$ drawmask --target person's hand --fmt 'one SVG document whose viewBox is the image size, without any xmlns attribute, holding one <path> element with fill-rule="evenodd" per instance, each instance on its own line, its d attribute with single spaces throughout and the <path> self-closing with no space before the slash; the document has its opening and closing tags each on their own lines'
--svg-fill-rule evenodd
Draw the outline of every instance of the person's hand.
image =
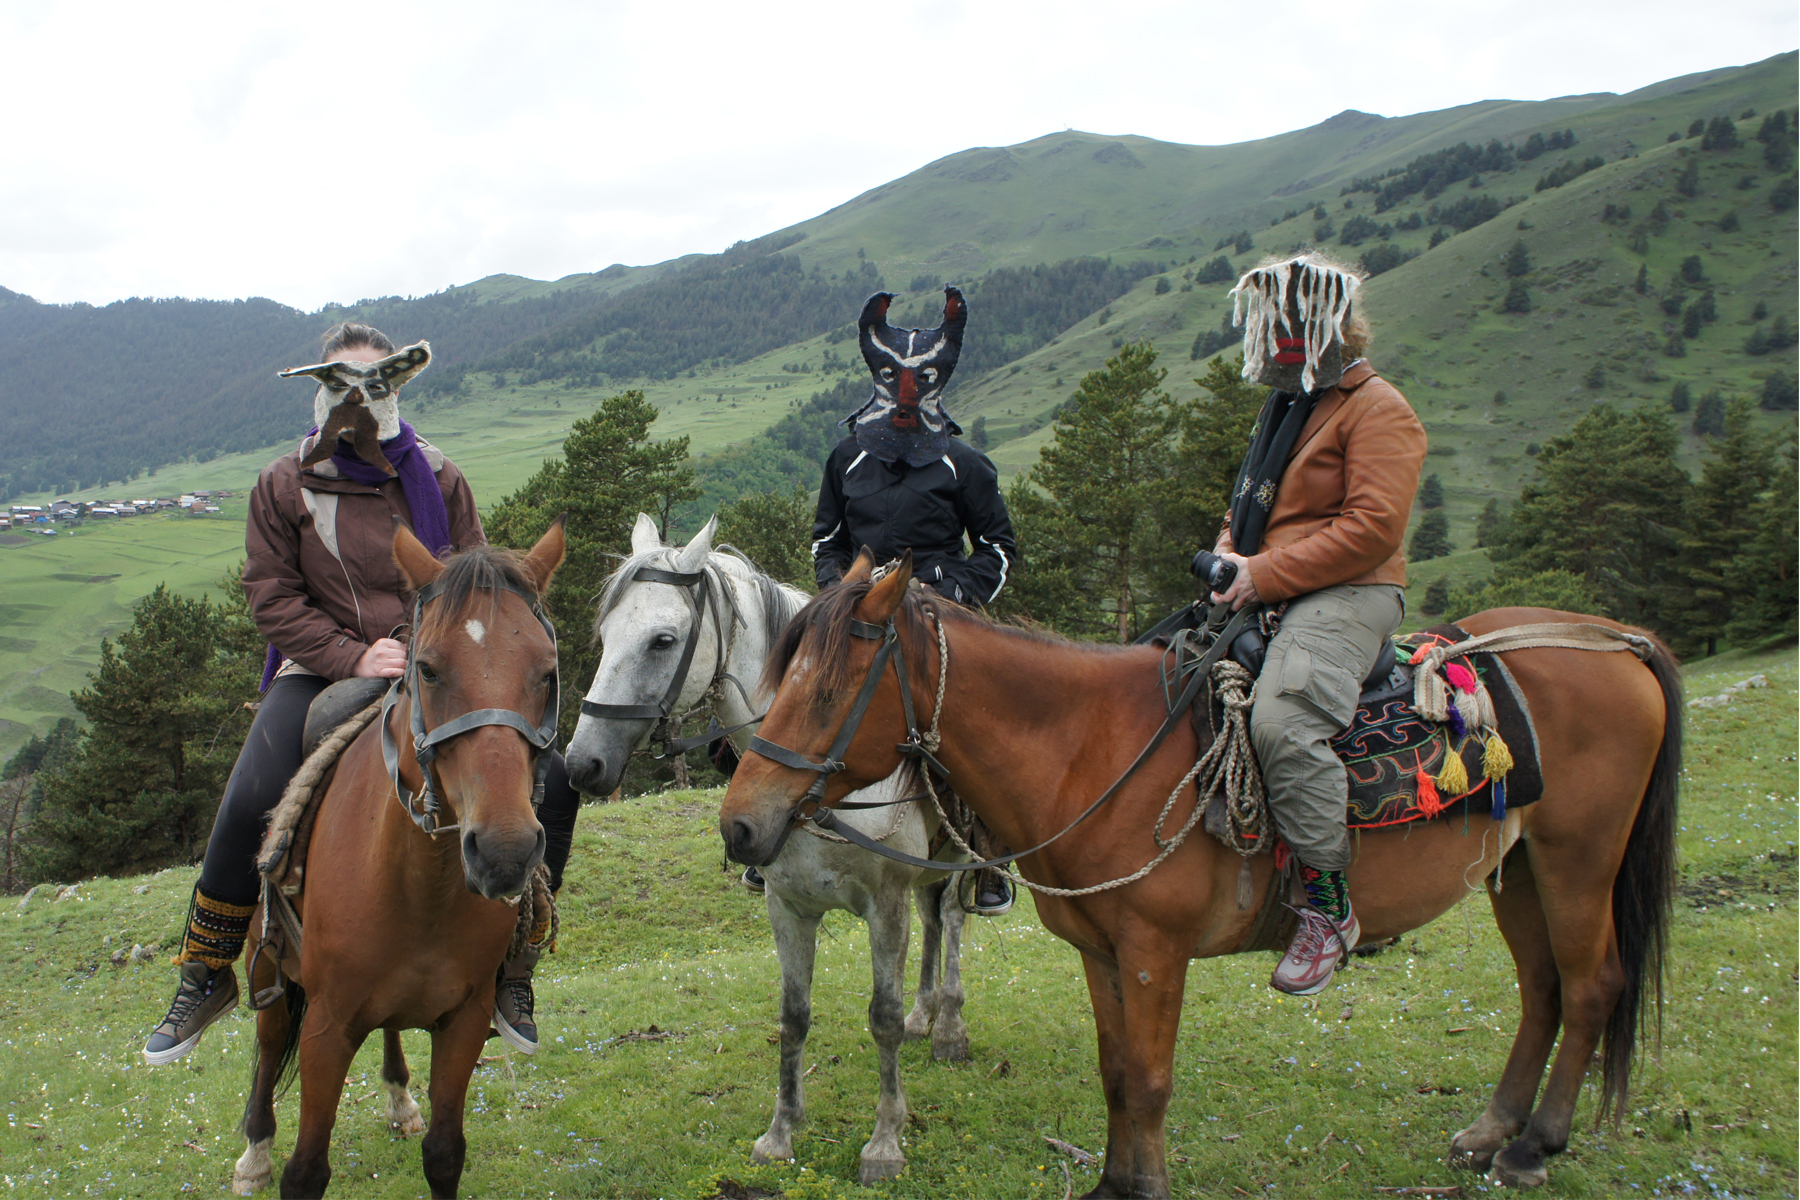
<svg viewBox="0 0 1800 1200">
<path fill-rule="evenodd" d="M 353 676 L 361 678 L 395 678 L 401 676 L 405 669 L 407 654 L 405 646 L 396 640 L 389 638 L 380 638 L 370 645 L 359 659 L 353 671 Z"/>
<path fill-rule="evenodd" d="M 1243 556 L 1227 551 L 1219 556 L 1237 566 L 1236 575 L 1232 583 L 1224 593 L 1212 593 L 1212 602 L 1229 604 L 1232 610 L 1236 611 L 1251 603 L 1256 603 L 1260 598 L 1248 567 L 1248 560 Z"/>
</svg>

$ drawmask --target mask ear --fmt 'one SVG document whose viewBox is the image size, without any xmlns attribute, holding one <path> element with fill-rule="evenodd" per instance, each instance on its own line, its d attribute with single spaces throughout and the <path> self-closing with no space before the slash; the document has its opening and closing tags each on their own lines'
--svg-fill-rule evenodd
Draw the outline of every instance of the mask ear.
<svg viewBox="0 0 1800 1200">
<path fill-rule="evenodd" d="M 545 593 L 554 574 L 564 560 L 566 554 L 565 513 L 558 516 L 547 531 L 524 557 L 522 565 L 536 592 L 540 597 Z"/>
<path fill-rule="evenodd" d="M 856 614 L 858 618 L 872 624 L 880 624 L 892 617 L 905 597 L 908 585 L 912 577 L 912 553 L 908 548 L 891 570 L 873 585 L 857 607 Z"/>
<path fill-rule="evenodd" d="M 374 364 L 374 369 L 382 380 L 392 389 L 398 388 L 422 371 L 430 363 L 431 355 L 429 343 L 421 340 Z"/>
<path fill-rule="evenodd" d="M 410 591 L 418 591 L 434 580 L 442 573 L 443 565 L 416 537 L 408 527 L 397 523 L 394 536 L 393 549 L 394 558 L 401 571 Z"/>
<path fill-rule="evenodd" d="M 631 546 L 633 554 L 642 554 L 662 547 L 663 543 L 656 522 L 645 513 L 639 512 L 631 537 Z"/>
<path fill-rule="evenodd" d="M 874 565 L 873 555 L 865 545 L 858 553 L 856 558 L 851 566 L 842 577 L 842 582 L 848 583 L 867 580 L 872 573 Z"/>
<path fill-rule="evenodd" d="M 707 523 L 681 551 L 676 560 L 677 570 L 683 573 L 692 573 L 700 571 L 711 551 L 717 520 L 716 514 Z"/>
<path fill-rule="evenodd" d="M 859 345 L 868 368 L 873 374 L 884 364 L 881 356 L 889 354 L 880 335 L 889 330 L 887 315 L 894 294 L 882 292 L 870 296 L 858 319 Z"/>
</svg>

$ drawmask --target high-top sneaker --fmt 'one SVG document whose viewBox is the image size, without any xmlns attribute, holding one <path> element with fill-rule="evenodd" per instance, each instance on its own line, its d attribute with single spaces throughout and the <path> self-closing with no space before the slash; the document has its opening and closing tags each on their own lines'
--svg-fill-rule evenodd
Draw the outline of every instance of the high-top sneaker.
<svg viewBox="0 0 1800 1200">
<path fill-rule="evenodd" d="M 182 1058 L 196 1046 L 205 1028 L 235 1007 L 240 993 L 231 963 L 215 968 L 200 960 L 181 965 L 178 989 L 166 1016 L 153 1032 L 143 1049 L 144 1058 L 149 1065 L 162 1065 Z"/>
<path fill-rule="evenodd" d="M 543 948 L 541 944 L 527 943 L 516 957 L 509 959 L 502 965 L 496 987 L 493 1017 L 494 1029 L 504 1041 L 523 1053 L 534 1054 L 538 1046 L 538 1034 L 534 1019 L 534 997 L 532 977 Z"/>
<path fill-rule="evenodd" d="M 1005 872 L 997 868 L 985 868 L 975 873 L 977 877 L 972 912 L 982 916 L 999 916 L 1011 910 L 1014 900 L 1014 889 Z"/>
<path fill-rule="evenodd" d="M 1353 910 L 1340 922 L 1313 908 L 1300 910 L 1300 923 L 1284 955 L 1275 969 L 1270 982 L 1274 989 L 1293 995 L 1314 995 L 1326 987 L 1340 963 L 1357 944 L 1361 931 Z"/>
</svg>

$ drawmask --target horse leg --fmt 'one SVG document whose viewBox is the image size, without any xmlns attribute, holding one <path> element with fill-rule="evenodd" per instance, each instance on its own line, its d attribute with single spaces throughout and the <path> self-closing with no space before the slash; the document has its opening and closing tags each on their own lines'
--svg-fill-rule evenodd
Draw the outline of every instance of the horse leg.
<svg viewBox="0 0 1800 1200">
<path fill-rule="evenodd" d="M 920 917 L 922 946 L 919 983 L 914 1006 L 905 1019 L 904 1036 L 908 1042 L 925 1037 L 930 1032 L 938 1012 L 938 995 L 942 934 L 941 903 L 946 880 L 927 871 L 911 892 Z"/>
<path fill-rule="evenodd" d="M 1134 1148 L 1127 1105 L 1127 1073 L 1129 1069 L 1125 1054 L 1125 1016 L 1118 970 L 1114 965 L 1102 962 L 1083 952 L 1082 958 L 1097 1034 L 1100 1079 L 1108 1111 L 1107 1143 L 1101 1180 L 1082 1200 L 1130 1196 L 1134 1165 Z"/>
<path fill-rule="evenodd" d="M 771 887 L 767 893 L 767 905 L 782 972 L 782 992 L 780 1016 L 780 1058 L 777 1103 L 770 1127 L 753 1145 L 753 1161 L 766 1162 L 792 1158 L 792 1130 L 805 1118 L 803 1072 L 805 1044 L 811 1023 L 810 1000 L 819 916 L 794 911 Z"/>
<path fill-rule="evenodd" d="M 388 1086 L 387 1119 L 391 1128 L 403 1136 L 418 1134 L 426 1129 L 419 1107 L 409 1090 L 410 1074 L 398 1031 L 389 1029 L 384 1031 L 384 1055 L 381 1076 Z"/>
<path fill-rule="evenodd" d="M 273 1102 L 282 1056 L 288 1040 L 291 1018 L 286 1003 L 278 1003 L 257 1013 L 257 1057 L 251 1092 L 247 1098 L 242 1127 L 247 1147 L 234 1166 L 232 1189 L 235 1195 L 248 1196 L 266 1186 L 272 1179 L 271 1147 L 276 1125 Z M 253 996 L 259 986 L 259 979 L 252 977 L 246 982 Z M 273 969 L 269 973 L 267 987 L 273 983 Z"/>
<path fill-rule="evenodd" d="M 969 1039 L 967 1027 L 962 1014 L 964 995 L 960 972 L 960 948 L 966 916 L 963 910 L 958 887 L 954 882 L 947 882 L 939 895 L 939 923 L 942 930 L 943 952 L 937 990 L 937 1013 L 932 1040 L 933 1058 L 939 1061 L 966 1061 L 969 1057 Z"/>
<path fill-rule="evenodd" d="M 1171 1194 L 1166 1155 L 1165 1114 L 1173 1091 L 1173 1060 L 1180 1021 L 1188 961 L 1184 955 L 1167 946 L 1125 944 L 1117 977 L 1122 990 L 1123 1023 L 1128 1037 L 1118 1056 L 1125 1061 L 1125 1107 L 1129 1120 L 1132 1166 L 1131 1197 L 1167 1197 Z"/>
<path fill-rule="evenodd" d="M 1486 1173 L 1496 1153 L 1522 1131 L 1530 1115 L 1561 1022 L 1559 976 L 1527 852 L 1511 854 L 1504 872 L 1504 886 L 1498 893 L 1489 885 L 1490 905 L 1514 960 L 1520 996 L 1521 1020 L 1503 1074 L 1483 1115 L 1452 1138 L 1450 1165 Z"/>
<path fill-rule="evenodd" d="M 327 1016 L 328 1006 L 314 1002 L 303 1021 L 300 1046 L 301 1109 L 295 1149 L 281 1178 L 282 1197 L 322 1197 L 332 1175 L 329 1159 L 330 1142 L 347 1071 L 366 1034 L 332 1026 Z"/>
<path fill-rule="evenodd" d="M 433 1031 L 429 1094 L 432 1111 L 429 1128 L 422 1142 L 422 1158 L 425 1177 L 433 1197 L 456 1197 L 465 1160 L 464 1109 L 468 1085 L 486 1040 L 492 1007 L 492 992 L 482 989 L 476 994 L 481 1003 L 467 1002 Z"/>
<path fill-rule="evenodd" d="M 1592 844 L 1577 838 L 1549 847 L 1533 847 L 1539 860 L 1534 868 L 1544 921 L 1559 980 L 1563 1032 L 1541 1100 L 1518 1137 L 1494 1156 L 1492 1173 L 1508 1187 L 1538 1186 L 1547 1180 L 1546 1158 L 1565 1149 L 1579 1092 L 1607 1021 L 1624 991 L 1625 979 L 1611 917 L 1611 893 L 1617 860 L 1594 854 Z"/>
<path fill-rule="evenodd" d="M 864 1186 L 900 1174 L 906 1161 L 899 1140 L 908 1113 L 899 1072 L 898 1054 L 903 1038 L 903 996 L 905 981 L 905 960 L 909 938 L 910 911 L 908 896 L 894 888 L 882 903 L 878 902 L 869 922 L 873 990 L 869 1006 L 869 1028 L 878 1051 L 880 1092 L 875 1128 L 860 1157 L 859 1183 Z"/>
</svg>

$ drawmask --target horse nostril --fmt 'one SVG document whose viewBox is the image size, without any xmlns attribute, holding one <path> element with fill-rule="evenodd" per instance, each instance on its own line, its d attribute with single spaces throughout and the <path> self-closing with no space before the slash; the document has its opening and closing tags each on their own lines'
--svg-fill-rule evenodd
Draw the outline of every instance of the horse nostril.
<svg viewBox="0 0 1800 1200">
<path fill-rule="evenodd" d="M 729 848 L 735 857 L 746 851 L 755 839 L 756 833 L 753 823 L 743 816 L 731 819 L 728 837 Z"/>
</svg>

